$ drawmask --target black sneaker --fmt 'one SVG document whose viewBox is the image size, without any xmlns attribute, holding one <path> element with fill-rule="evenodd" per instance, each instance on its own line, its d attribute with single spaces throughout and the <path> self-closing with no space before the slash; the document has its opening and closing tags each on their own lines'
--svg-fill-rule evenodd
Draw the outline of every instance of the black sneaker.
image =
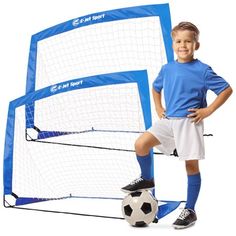
<svg viewBox="0 0 236 236">
<path fill-rule="evenodd" d="M 195 214 L 194 210 L 190 209 L 183 209 L 183 210 L 177 219 L 173 224 L 173 227 L 176 229 L 183 229 L 191 226 L 194 225 L 197 219 L 196 212 Z"/>
<path fill-rule="evenodd" d="M 146 180 L 141 177 L 140 177 L 136 179 L 126 186 L 120 189 L 124 192 L 127 193 L 129 193 L 134 192 L 140 190 L 150 190 L 154 188 L 155 184 L 154 185 L 154 181 L 153 179 L 149 180 Z"/>
</svg>

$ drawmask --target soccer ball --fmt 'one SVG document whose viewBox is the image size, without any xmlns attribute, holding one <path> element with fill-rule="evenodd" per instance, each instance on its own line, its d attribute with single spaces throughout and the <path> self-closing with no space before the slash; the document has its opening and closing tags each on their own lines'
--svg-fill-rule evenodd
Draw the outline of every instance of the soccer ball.
<svg viewBox="0 0 236 236">
<path fill-rule="evenodd" d="M 158 211 L 158 202 L 149 191 L 145 190 L 141 191 L 139 191 L 128 194 L 123 200 L 122 203 L 122 212 L 123 216 L 128 223 L 133 226 L 141 227 L 146 226 L 152 222 L 153 222 L 155 218 Z"/>
</svg>

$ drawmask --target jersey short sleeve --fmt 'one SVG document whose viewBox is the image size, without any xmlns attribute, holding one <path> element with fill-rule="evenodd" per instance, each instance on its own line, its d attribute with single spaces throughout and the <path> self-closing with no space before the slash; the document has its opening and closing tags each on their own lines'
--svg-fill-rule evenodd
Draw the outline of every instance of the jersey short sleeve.
<svg viewBox="0 0 236 236">
<path fill-rule="evenodd" d="M 216 95 L 218 95 L 228 87 L 230 86 L 223 78 L 219 76 L 213 71 L 211 67 L 208 67 L 206 70 L 205 77 L 205 81 L 206 89 L 212 90 Z"/>
<path fill-rule="evenodd" d="M 154 81 L 153 83 L 153 87 L 155 91 L 160 93 L 163 87 L 163 67 L 162 67 L 157 77 Z"/>
</svg>

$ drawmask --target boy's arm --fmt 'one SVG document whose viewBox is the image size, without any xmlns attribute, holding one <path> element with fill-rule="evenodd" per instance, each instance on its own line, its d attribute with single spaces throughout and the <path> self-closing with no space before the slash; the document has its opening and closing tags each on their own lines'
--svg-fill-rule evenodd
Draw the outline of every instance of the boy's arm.
<svg viewBox="0 0 236 236">
<path fill-rule="evenodd" d="M 161 93 L 159 93 L 156 91 L 154 90 L 156 89 L 152 89 L 153 98 L 154 100 L 155 108 L 159 118 L 160 118 L 160 119 L 165 117 L 165 110 L 162 105 L 161 98 Z"/>
<path fill-rule="evenodd" d="M 205 108 L 195 109 L 190 109 L 187 111 L 193 112 L 187 116 L 190 118 L 194 118 L 191 120 L 197 124 L 203 120 L 205 118 L 209 116 L 214 112 L 222 105 L 223 105 L 228 98 L 229 98 L 233 91 L 231 87 L 229 87 L 227 88 L 219 94 L 213 102 L 213 103 L 209 105 L 209 106 Z"/>
</svg>

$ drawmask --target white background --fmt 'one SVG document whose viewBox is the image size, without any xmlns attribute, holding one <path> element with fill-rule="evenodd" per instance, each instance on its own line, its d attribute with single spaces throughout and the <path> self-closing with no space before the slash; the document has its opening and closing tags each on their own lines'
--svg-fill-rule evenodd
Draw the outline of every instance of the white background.
<svg viewBox="0 0 236 236">
<path fill-rule="evenodd" d="M 172 0 L 168 1 L 154 0 L 69 0 L 54 1 L 44 0 L 39 1 L 29 0 L 9 0 L 0 2 L 0 23 L 1 27 L 0 46 L 0 90 L 0 156 L 3 156 L 5 129 L 8 105 L 9 101 L 25 94 L 27 62 L 31 35 L 56 24 L 84 15 L 106 10 L 146 4 L 169 2 L 173 26 L 182 21 L 191 21 L 197 25 L 201 32 L 200 38 L 201 46 L 195 57 L 208 64 L 220 75 L 222 75 L 235 89 L 235 57 L 236 51 L 235 34 L 235 26 L 236 18 L 234 2 L 229 0 L 221 1 L 200 0 L 196 1 L 184 0 Z M 213 133 L 215 137 L 206 139 L 206 160 L 201 162 L 202 184 L 201 192 L 197 206 L 198 221 L 195 227 L 183 231 L 175 231 L 170 226 L 181 211 L 177 210 L 158 224 L 153 224 L 146 228 L 140 229 L 129 227 L 125 221 L 94 218 L 68 215 L 9 209 L 0 206 L 1 225 L 0 229 L 1 235 L 5 232 L 11 235 L 79 235 L 141 235 L 145 234 L 166 235 L 198 235 L 202 234 L 234 235 L 236 231 L 234 226 L 235 220 L 235 202 L 236 196 L 234 192 L 236 176 L 235 171 L 235 95 L 234 93 L 227 103 L 205 121 L 206 133 Z M 160 191 L 165 192 L 166 196 L 176 196 L 185 198 L 185 176 L 184 163 L 166 158 L 160 158 L 156 161 L 157 171 L 160 176 Z M 210 102 L 215 98 L 210 92 L 208 101 Z M 2 176 L 2 166 L 0 166 L 0 176 Z M 3 196 L 1 183 L 0 195 Z"/>
</svg>

